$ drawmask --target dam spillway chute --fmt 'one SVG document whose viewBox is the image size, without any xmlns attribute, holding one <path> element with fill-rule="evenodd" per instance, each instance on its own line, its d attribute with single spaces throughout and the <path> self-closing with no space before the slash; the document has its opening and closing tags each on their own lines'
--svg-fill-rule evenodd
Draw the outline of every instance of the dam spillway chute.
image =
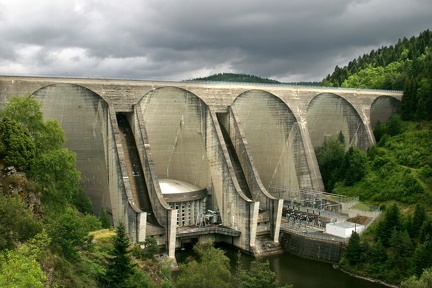
<svg viewBox="0 0 432 288">
<path fill-rule="evenodd" d="M 121 113 L 117 113 L 117 121 L 120 132 L 119 134 L 123 149 L 124 158 L 131 189 L 134 201 L 140 210 L 147 213 L 147 223 L 153 225 L 159 225 L 153 211 L 148 191 L 146 181 L 142 167 L 139 154 L 131 127 L 125 114 Z"/>
</svg>

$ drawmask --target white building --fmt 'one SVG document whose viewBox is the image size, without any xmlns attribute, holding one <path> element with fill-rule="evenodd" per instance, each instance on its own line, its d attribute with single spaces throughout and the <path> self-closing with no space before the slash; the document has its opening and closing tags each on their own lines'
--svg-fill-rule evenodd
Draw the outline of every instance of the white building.
<svg viewBox="0 0 432 288">
<path fill-rule="evenodd" d="M 336 236 L 344 238 L 349 238 L 354 231 L 358 233 L 359 234 L 364 230 L 365 226 L 360 224 L 349 222 L 338 222 L 334 223 L 327 223 L 326 226 L 326 233 Z"/>
</svg>

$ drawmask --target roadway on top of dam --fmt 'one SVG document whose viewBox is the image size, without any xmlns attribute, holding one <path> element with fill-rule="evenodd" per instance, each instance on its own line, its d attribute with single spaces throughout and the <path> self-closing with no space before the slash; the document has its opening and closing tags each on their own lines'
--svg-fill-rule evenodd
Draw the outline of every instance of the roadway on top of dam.
<svg viewBox="0 0 432 288">
<path fill-rule="evenodd" d="M 67 83 L 68 82 L 73 83 L 80 82 L 84 83 L 95 82 L 104 82 L 108 81 L 113 83 L 122 84 L 134 84 L 141 81 L 145 85 L 149 83 L 153 83 L 158 86 L 167 86 L 166 83 L 203 84 L 216 84 L 235 85 L 239 85 L 270 86 L 297 87 L 310 88 L 316 88 L 320 89 L 324 88 L 337 89 L 341 89 L 369 91 L 385 91 L 402 92 L 402 91 L 395 90 L 375 89 L 359 88 L 337 87 L 295 84 L 295 82 L 285 83 L 266 83 L 252 82 L 218 81 L 196 80 L 182 80 L 178 81 L 174 80 L 160 80 L 144 79 L 122 78 L 87 77 L 71 76 L 48 76 L 26 75 L 0 75 L 0 79 L 4 80 L 11 79 L 9 80 L 18 79 L 25 79 L 37 81 L 44 81 L 48 80 L 55 82 Z"/>
<path fill-rule="evenodd" d="M 191 80 L 181 81 L 159 80 L 133 79 L 111 78 L 91 78 L 69 77 L 60 77 L 54 76 L 50 77 L 38 76 L 1 75 L 0 75 L 0 80 L 9 81 L 19 80 L 41 82 L 61 83 L 80 84 L 104 84 L 147 87 L 156 88 L 170 86 L 175 86 L 180 88 L 195 87 L 222 88 L 237 88 L 245 86 L 249 88 L 267 87 L 271 87 L 277 90 L 282 89 L 304 90 L 324 92 L 347 91 L 361 91 L 363 95 L 369 92 L 375 94 L 378 92 L 382 92 L 387 95 L 389 93 L 398 95 L 402 93 L 402 91 L 395 90 L 373 89 L 357 88 L 337 87 L 319 86 L 299 85 L 292 83 L 263 83 L 241 82 L 211 81 L 197 81 Z"/>
</svg>

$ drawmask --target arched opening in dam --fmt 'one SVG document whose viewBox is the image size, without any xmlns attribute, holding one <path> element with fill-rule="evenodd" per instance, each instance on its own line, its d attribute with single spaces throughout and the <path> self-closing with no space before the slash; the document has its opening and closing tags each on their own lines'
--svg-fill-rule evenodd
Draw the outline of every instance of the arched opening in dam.
<svg viewBox="0 0 432 288">
<path fill-rule="evenodd" d="M 371 128 L 374 130 L 378 122 L 382 123 L 386 123 L 392 115 L 398 111 L 400 105 L 400 101 L 394 97 L 388 96 L 383 95 L 376 98 L 373 102 L 370 109 L 370 120 Z"/>
<path fill-rule="evenodd" d="M 70 150 L 76 153 L 77 157 L 76 162 L 77 169 L 81 172 L 81 184 L 91 199 L 93 205 L 94 213 L 99 214 L 102 209 L 108 208 L 107 212 L 110 213 L 109 207 L 111 207 L 108 184 L 107 161 L 106 149 L 107 145 L 108 123 L 108 105 L 102 97 L 89 89 L 79 85 L 71 84 L 53 84 L 40 88 L 32 93 L 35 97 L 42 105 L 42 110 L 45 120 L 57 120 L 63 129 L 65 134 L 65 145 Z"/>
<path fill-rule="evenodd" d="M 237 120 L 240 127 L 243 131 L 253 159 L 255 167 L 264 186 L 274 197 L 278 198 L 289 199 L 298 195 L 291 195 L 292 193 L 297 194 L 302 189 L 309 189 L 311 185 L 310 175 L 306 175 L 308 170 L 303 143 L 298 123 L 296 118 L 288 106 L 278 97 L 268 92 L 259 90 L 252 90 L 242 93 L 237 97 L 232 105 L 233 112 Z"/>
<path fill-rule="evenodd" d="M 322 93 L 314 97 L 309 104 L 307 111 L 307 125 L 311 142 L 314 147 L 322 146 L 326 139 L 332 137 L 338 137 L 340 131 L 344 136 L 346 149 L 347 147 L 354 146 L 365 151 L 371 145 L 365 126 L 360 116 L 353 106 L 346 100 L 338 95 L 330 93 Z"/>
</svg>

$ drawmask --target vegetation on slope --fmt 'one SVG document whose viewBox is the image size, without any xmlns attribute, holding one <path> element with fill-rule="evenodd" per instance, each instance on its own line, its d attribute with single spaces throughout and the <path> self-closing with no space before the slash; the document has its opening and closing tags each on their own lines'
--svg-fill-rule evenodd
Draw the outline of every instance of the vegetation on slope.
<svg viewBox="0 0 432 288">
<path fill-rule="evenodd" d="M 80 174 L 75 167 L 75 154 L 62 146 L 64 139 L 63 131 L 56 121 L 44 121 L 40 104 L 31 96 L 27 95 L 23 97 L 13 97 L 0 113 L 0 287 L 7 287 L 74 287 L 109 287 L 102 281 L 110 270 L 110 263 L 120 254 L 108 254 L 116 249 L 115 241 L 100 239 L 95 242 L 93 236 L 88 232 L 102 229 L 102 223 L 92 214 L 92 206 L 85 193 L 78 188 Z M 121 287 L 159 287 L 164 283 L 170 281 L 169 272 L 164 280 L 156 281 L 162 277 L 159 272 L 152 279 L 144 269 L 138 269 L 128 262 L 129 270 L 124 274 L 133 280 Z M 149 256 L 139 252 L 133 258 L 134 263 L 141 263 Z M 125 242 L 127 249 L 121 251 L 123 259 L 132 259 L 129 250 L 129 243 Z M 157 271 L 163 271 L 163 267 L 153 260 L 156 264 L 140 265 L 144 267 L 157 267 Z M 124 236 L 120 230 L 114 238 Z"/>
<path fill-rule="evenodd" d="M 403 95 L 400 114 L 403 120 L 416 120 L 414 121 L 432 120 L 432 32 L 429 30 L 420 33 L 418 37 L 404 38 L 393 46 L 386 46 L 371 52 L 349 62 L 347 66 L 341 68 L 337 66 L 332 74 L 330 74 L 321 82 L 325 86 L 363 88 L 397 90 L 403 90 Z"/>
<path fill-rule="evenodd" d="M 385 47 L 358 58 L 342 68 L 336 67 L 335 71 L 323 80 L 323 85 L 350 87 L 404 90 L 399 114 L 394 115 L 387 124 L 378 124 L 374 132 L 377 144 L 362 155 L 364 159 L 362 173 L 348 173 L 344 164 L 349 156 L 337 139 L 330 140 L 317 149 L 317 156 L 326 191 L 351 196 L 359 196 L 361 200 L 370 204 L 380 205 L 384 212 L 380 220 L 361 236 L 353 234 L 340 264 L 343 268 L 362 275 L 383 280 L 390 283 L 411 287 L 430 278 L 430 269 L 432 262 L 432 157 L 431 151 L 432 135 L 431 123 L 432 117 L 432 33 L 428 30 L 421 33 L 419 37 L 400 40 L 395 46 Z M 351 179 L 350 174 L 354 176 L 355 181 Z"/>
<path fill-rule="evenodd" d="M 432 267 L 432 157 L 430 145 L 432 141 L 432 131 L 429 123 L 403 122 L 398 115 L 394 115 L 386 125 L 379 125 L 375 131 L 376 137 L 379 141 L 376 146 L 370 148 L 368 153 L 352 148 L 345 152 L 344 145 L 337 139 L 328 139 L 325 144 L 317 149 L 317 156 L 325 186 L 327 191 L 348 196 L 359 196 L 360 200 L 369 204 L 379 205 L 384 212 L 380 219 L 361 236 L 353 234 L 340 264 L 342 268 L 361 275 L 378 279 L 394 284 L 399 284 L 405 279 L 413 276 L 421 277 L 423 270 Z"/>
</svg>

